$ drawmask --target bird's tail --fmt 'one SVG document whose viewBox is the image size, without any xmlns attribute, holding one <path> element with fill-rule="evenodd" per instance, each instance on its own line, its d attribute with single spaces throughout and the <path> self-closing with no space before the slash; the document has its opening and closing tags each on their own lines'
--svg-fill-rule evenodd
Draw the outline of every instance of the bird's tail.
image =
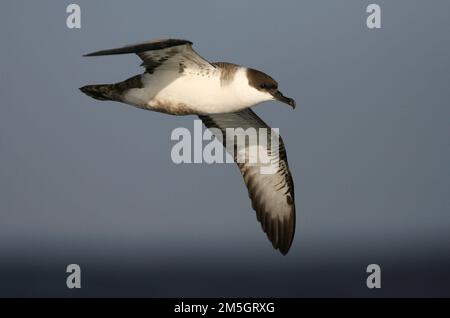
<svg viewBox="0 0 450 318">
<path fill-rule="evenodd" d="M 118 93 L 116 88 L 116 84 L 101 84 L 99 85 L 87 85 L 80 88 L 79 88 L 82 92 L 91 97 L 95 99 L 104 101 L 107 100 L 112 100 L 114 101 L 118 99 Z"/>
</svg>

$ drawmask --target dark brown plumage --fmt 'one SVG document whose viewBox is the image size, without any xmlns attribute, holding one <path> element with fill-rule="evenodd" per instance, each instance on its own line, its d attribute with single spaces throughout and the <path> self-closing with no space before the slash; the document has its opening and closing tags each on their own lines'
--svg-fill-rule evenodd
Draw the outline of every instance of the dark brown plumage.
<svg viewBox="0 0 450 318">
<path fill-rule="evenodd" d="M 220 114 L 204 116 L 199 116 L 207 128 L 214 128 L 219 129 L 222 133 L 224 146 L 226 147 L 227 136 L 226 135 L 226 128 L 266 128 L 269 133 L 269 139 L 265 151 L 272 162 L 278 164 L 278 171 L 274 174 L 262 174 L 260 170 L 262 164 L 250 164 L 249 162 L 237 163 L 243 177 L 251 199 L 253 208 L 256 212 L 257 218 L 272 244 L 275 249 L 279 249 L 283 255 L 287 254 L 294 238 L 295 230 L 295 200 L 293 180 L 289 168 L 286 153 L 282 139 L 279 136 L 278 151 L 271 152 L 270 141 L 271 128 L 249 108 L 242 111 L 234 113 Z M 236 153 L 234 150 L 234 160 L 237 162 Z"/>
<path fill-rule="evenodd" d="M 91 97 L 98 100 L 103 100 L 121 101 L 123 94 L 130 89 L 135 88 L 143 88 L 142 75 L 136 75 L 124 81 L 118 83 L 112 84 L 107 84 L 87 85 L 80 88 L 82 92 Z"/>
</svg>

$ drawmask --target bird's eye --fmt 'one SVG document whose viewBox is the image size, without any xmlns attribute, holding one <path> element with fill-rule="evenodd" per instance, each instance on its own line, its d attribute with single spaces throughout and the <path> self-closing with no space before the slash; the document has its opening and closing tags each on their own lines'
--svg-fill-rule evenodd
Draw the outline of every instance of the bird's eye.
<svg viewBox="0 0 450 318">
<path fill-rule="evenodd" d="M 262 89 L 266 89 L 267 87 L 267 85 L 265 84 L 261 84 L 260 87 Z"/>
</svg>

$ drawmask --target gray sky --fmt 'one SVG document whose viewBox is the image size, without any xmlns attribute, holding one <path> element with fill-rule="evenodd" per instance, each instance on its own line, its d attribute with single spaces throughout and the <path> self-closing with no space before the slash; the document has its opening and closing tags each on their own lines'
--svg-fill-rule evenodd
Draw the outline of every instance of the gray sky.
<svg viewBox="0 0 450 318">
<path fill-rule="evenodd" d="M 0 13 L 0 94 L 2 98 L 0 109 L 0 296 L 421 296 L 450 296 L 450 258 L 448 254 L 450 238 L 450 104 L 449 1 L 376 1 L 382 8 L 382 30 L 368 30 L 365 24 L 367 1 L 307 1 L 77 1 L 82 10 L 82 29 L 70 30 L 65 26 L 67 1 L 3 1 Z M 284 94 L 297 100 L 296 111 L 278 103 L 267 103 L 254 109 L 268 123 L 281 130 L 295 183 L 298 222 L 296 236 L 290 252 L 285 258 L 273 250 L 257 222 L 239 171 L 234 165 L 174 165 L 170 159 L 172 129 L 182 126 L 192 129 L 194 117 L 175 117 L 134 109 L 123 104 L 96 101 L 81 94 L 77 88 L 87 84 L 116 82 L 141 72 L 139 59 L 133 55 L 83 59 L 83 53 L 164 37 L 183 38 L 193 41 L 198 52 L 210 61 L 227 61 L 259 69 L 276 78 Z M 78 262 L 85 273 L 82 291 L 68 291 L 65 287 L 65 265 Z M 373 262 L 382 265 L 383 289 L 370 292 L 365 286 L 365 267 Z"/>
</svg>

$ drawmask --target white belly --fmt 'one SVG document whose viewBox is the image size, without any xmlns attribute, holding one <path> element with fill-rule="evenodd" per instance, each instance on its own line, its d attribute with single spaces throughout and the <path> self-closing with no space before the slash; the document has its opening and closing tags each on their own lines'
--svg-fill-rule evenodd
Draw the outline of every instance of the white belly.
<svg viewBox="0 0 450 318">
<path fill-rule="evenodd" d="M 144 88 L 132 89 L 125 94 L 124 99 L 125 102 L 142 108 L 178 115 L 193 114 L 208 114 L 232 112 L 238 111 L 254 105 L 256 103 L 246 97 L 236 83 L 222 84 L 218 72 L 214 72 L 209 75 L 186 74 L 181 76 L 175 72 L 167 71 L 161 71 L 154 74 L 143 74 L 143 80 Z"/>
</svg>

